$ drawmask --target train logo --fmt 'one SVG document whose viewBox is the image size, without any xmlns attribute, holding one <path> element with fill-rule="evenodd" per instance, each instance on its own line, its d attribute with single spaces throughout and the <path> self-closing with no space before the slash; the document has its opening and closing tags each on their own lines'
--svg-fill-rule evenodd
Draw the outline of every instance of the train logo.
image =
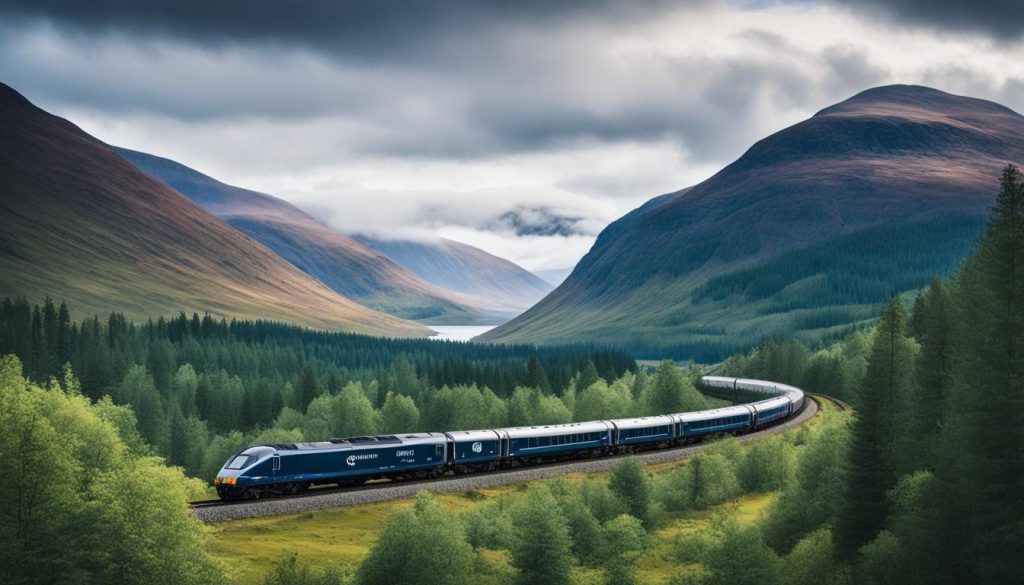
<svg viewBox="0 0 1024 585">
<path fill-rule="evenodd" d="M 346 458 L 346 464 L 349 466 L 355 466 L 357 461 L 362 460 L 367 460 L 376 459 L 379 455 L 375 453 L 369 453 L 371 454 L 351 455 Z"/>
<path fill-rule="evenodd" d="M 471 446 L 471 450 L 475 453 L 481 453 L 483 449 L 482 442 L 474 442 Z"/>
</svg>

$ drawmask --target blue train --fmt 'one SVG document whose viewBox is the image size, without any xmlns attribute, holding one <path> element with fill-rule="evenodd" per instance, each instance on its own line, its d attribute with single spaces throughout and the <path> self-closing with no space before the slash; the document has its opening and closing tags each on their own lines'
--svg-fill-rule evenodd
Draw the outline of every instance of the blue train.
<svg viewBox="0 0 1024 585">
<path fill-rule="evenodd" d="M 666 447 L 698 441 L 715 434 L 744 432 L 779 422 L 802 408 L 805 394 L 797 388 L 772 382 L 712 376 L 704 376 L 701 381 L 706 390 L 726 396 L 742 396 L 756 399 L 750 403 L 696 412 L 540 426 L 343 438 L 327 441 L 251 446 L 231 457 L 214 481 L 220 499 L 244 499 L 296 493 L 317 485 L 351 486 L 378 479 L 401 480 L 511 468 L 551 461 L 600 456 Z"/>
</svg>

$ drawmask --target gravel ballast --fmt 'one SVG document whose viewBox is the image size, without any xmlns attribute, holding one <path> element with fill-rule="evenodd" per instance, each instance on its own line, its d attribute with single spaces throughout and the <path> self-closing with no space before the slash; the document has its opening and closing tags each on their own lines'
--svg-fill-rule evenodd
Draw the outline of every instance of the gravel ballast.
<svg viewBox="0 0 1024 585">
<path fill-rule="evenodd" d="M 550 464 L 520 469 L 390 484 L 386 483 L 347 489 L 327 489 L 320 493 L 309 493 L 299 496 L 194 508 L 195 515 L 204 522 L 216 522 L 314 511 L 323 509 L 411 498 L 421 491 L 436 493 L 462 492 L 533 481 L 569 473 L 591 473 L 611 470 L 623 456 Z M 780 433 L 803 424 L 818 412 L 818 402 L 809 396 L 802 411 L 785 422 L 754 433 L 738 436 L 739 441 L 745 442 Z M 638 454 L 638 458 L 649 465 L 684 459 L 707 448 L 706 443 Z"/>
</svg>

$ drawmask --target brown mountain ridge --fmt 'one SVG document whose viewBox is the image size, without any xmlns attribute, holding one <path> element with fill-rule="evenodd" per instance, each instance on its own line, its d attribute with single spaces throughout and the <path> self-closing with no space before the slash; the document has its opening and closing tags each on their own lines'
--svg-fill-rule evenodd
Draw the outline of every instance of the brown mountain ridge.
<svg viewBox="0 0 1024 585">
<path fill-rule="evenodd" d="M 42 111 L 7 85 L 0 84 L 0 276 L 0 295 L 21 296 L 37 301 L 46 296 L 65 300 L 83 314 L 104 314 L 115 310 L 139 319 L 185 311 L 207 312 L 218 316 L 276 320 L 326 329 L 396 336 L 422 336 L 429 333 L 426 328 L 373 310 L 343 297 L 274 254 L 271 250 L 214 217 L 165 184 L 145 175 L 105 145 L 67 121 Z"/>
</svg>

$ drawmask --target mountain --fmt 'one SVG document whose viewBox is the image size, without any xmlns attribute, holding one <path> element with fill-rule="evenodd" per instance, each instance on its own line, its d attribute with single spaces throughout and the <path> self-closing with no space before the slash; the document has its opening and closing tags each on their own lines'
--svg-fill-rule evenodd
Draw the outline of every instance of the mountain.
<svg viewBox="0 0 1024 585">
<path fill-rule="evenodd" d="M 490 300 L 500 306 L 502 311 L 510 318 L 535 304 L 553 289 L 552 285 L 510 261 L 493 255 L 475 247 L 443 238 L 432 241 L 390 240 L 357 235 L 357 240 L 397 261 L 425 280 L 439 287 L 473 297 Z"/>
<path fill-rule="evenodd" d="M 336 292 L 374 309 L 404 318 L 437 324 L 494 322 L 487 312 L 500 312 L 499 308 L 486 301 L 466 298 L 437 288 L 386 256 L 324 225 L 294 205 L 270 195 L 228 185 L 172 160 L 123 148 L 114 148 L 118 153 L 145 173 L 169 185 L 206 210 L 269 248 L 304 272 L 316 278 Z"/>
<path fill-rule="evenodd" d="M 272 251 L 214 217 L 171 188 L 139 171 L 107 146 L 65 120 L 42 111 L 7 85 L 0 84 L 0 295 L 23 296 L 38 302 L 46 296 L 65 300 L 86 314 L 105 314 L 116 310 L 138 319 L 184 311 L 253 319 L 270 319 L 328 329 L 398 336 L 423 336 L 429 332 L 423 327 L 367 308 L 341 296 L 277 256 Z"/>
<path fill-rule="evenodd" d="M 949 273 L 970 250 L 997 191 L 1001 167 L 1024 160 L 1024 117 L 1000 105 L 919 86 L 897 85 L 867 90 L 754 144 L 744 155 L 704 182 L 690 188 L 657 197 L 608 226 L 568 279 L 544 300 L 518 318 L 486 334 L 483 341 L 547 342 L 581 340 L 618 343 L 642 355 L 666 355 L 712 361 L 772 336 L 795 335 L 808 343 L 835 337 L 873 318 L 891 295 L 921 287 L 932 273 Z"/>
</svg>

